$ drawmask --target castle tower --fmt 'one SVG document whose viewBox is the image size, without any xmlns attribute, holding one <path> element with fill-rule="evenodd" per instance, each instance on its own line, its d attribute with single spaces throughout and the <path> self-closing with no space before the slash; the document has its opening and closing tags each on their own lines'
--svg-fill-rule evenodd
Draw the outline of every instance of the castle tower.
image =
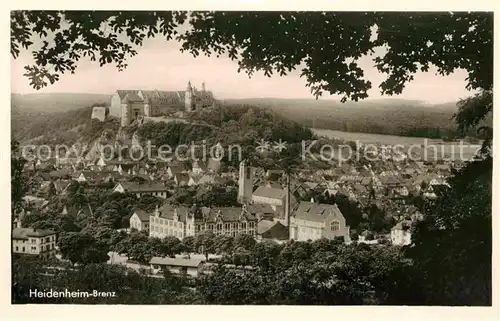
<svg viewBox="0 0 500 321">
<path fill-rule="evenodd" d="M 254 169 L 246 164 L 245 161 L 240 162 L 239 178 L 239 182 L 238 201 L 239 203 L 243 204 L 251 202 L 253 190 L 254 173 Z"/>
<path fill-rule="evenodd" d="M 185 95 L 185 109 L 188 113 L 189 112 L 193 110 L 193 89 L 189 80 L 187 87 Z"/>
<path fill-rule="evenodd" d="M 201 87 L 202 89 L 201 88 L 202 92 L 205 92 L 206 91 L 205 84 L 203 81 L 201 86 L 203 87 Z"/>
<path fill-rule="evenodd" d="M 130 123 L 130 116 L 129 118 L 130 110 L 129 112 L 130 106 L 128 98 L 128 95 L 126 95 L 121 102 L 121 126 L 124 127 L 129 125 Z"/>
</svg>

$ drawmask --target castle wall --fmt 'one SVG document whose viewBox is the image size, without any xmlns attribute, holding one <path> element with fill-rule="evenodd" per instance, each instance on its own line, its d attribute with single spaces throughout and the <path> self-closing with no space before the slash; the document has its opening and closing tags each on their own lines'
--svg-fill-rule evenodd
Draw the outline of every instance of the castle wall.
<svg viewBox="0 0 500 321">
<path fill-rule="evenodd" d="M 185 110 L 188 111 L 192 111 L 193 109 L 193 93 L 190 91 L 186 91 L 185 96 Z"/>
<path fill-rule="evenodd" d="M 134 102 L 129 104 L 130 108 L 129 115 L 129 124 L 133 122 L 139 117 L 143 117 L 144 115 L 144 103 L 136 102 Z"/>
<path fill-rule="evenodd" d="M 122 104 L 120 105 L 121 113 L 121 125 L 122 127 L 127 126 L 130 124 L 130 108 L 129 104 Z"/>
<path fill-rule="evenodd" d="M 111 105 L 109 109 L 109 116 L 117 117 L 121 117 L 122 113 L 121 108 L 121 100 L 117 92 L 112 96 L 111 101 Z"/>
<path fill-rule="evenodd" d="M 97 119 L 101 121 L 105 121 L 106 115 L 106 107 L 93 107 L 91 118 L 92 119 Z"/>
<path fill-rule="evenodd" d="M 177 111 L 182 111 L 184 110 L 183 106 L 175 105 L 155 105 L 153 111 L 154 109 L 154 112 L 152 116 L 159 116 Z"/>
</svg>

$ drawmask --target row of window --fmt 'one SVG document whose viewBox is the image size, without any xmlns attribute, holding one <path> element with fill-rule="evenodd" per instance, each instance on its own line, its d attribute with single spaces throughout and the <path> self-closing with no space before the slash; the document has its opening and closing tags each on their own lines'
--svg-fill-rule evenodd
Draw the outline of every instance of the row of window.
<svg viewBox="0 0 500 321">
<path fill-rule="evenodd" d="M 159 218 L 151 217 L 151 223 L 155 223 L 167 226 L 174 227 L 183 228 L 183 223 L 181 222 L 173 222 L 175 221 Z M 190 226 L 188 223 L 188 228 L 189 230 Z"/>
<path fill-rule="evenodd" d="M 232 229 L 235 230 L 242 229 L 244 230 L 248 228 L 251 229 L 255 228 L 255 222 L 245 222 L 241 222 L 239 223 L 236 222 L 232 223 L 227 223 L 207 224 L 206 229 L 210 231 L 222 231 L 223 229 L 227 231 Z M 196 227 L 196 231 L 203 231 L 206 227 L 203 225 L 197 225 Z"/>
<path fill-rule="evenodd" d="M 142 195 L 146 195 L 157 196 L 166 197 L 166 192 L 141 192 L 139 193 L 142 197 Z"/>
<path fill-rule="evenodd" d="M 45 245 L 41 245 L 41 251 L 48 251 L 54 249 L 55 249 L 55 245 L 52 243 Z M 33 252 L 37 251 L 37 246 L 31 246 L 31 251 Z M 21 247 L 21 252 L 26 252 L 26 247 L 22 246 L 24 247 Z M 19 252 L 19 246 L 15 246 L 15 252 Z"/>
<path fill-rule="evenodd" d="M 233 231 L 214 231 L 214 235 L 229 235 L 233 237 L 234 237 L 240 234 L 248 234 L 254 237 L 255 237 L 256 233 L 256 231 L 255 230 L 241 231 L 231 230 Z"/>
<path fill-rule="evenodd" d="M 336 221 L 332 221 L 330 224 L 330 231 L 335 232 L 340 230 L 340 222 Z M 302 229 L 309 232 L 313 233 L 313 231 L 317 231 L 321 231 L 321 228 L 313 227 L 307 227 L 301 224 L 300 227 Z M 314 232 L 315 233 L 317 232 Z"/>
<path fill-rule="evenodd" d="M 55 241 L 55 235 L 51 235 L 53 236 L 49 236 L 42 238 L 40 238 L 40 243 L 52 242 Z M 30 238 L 30 243 L 33 244 L 37 244 L 37 239 L 35 238 Z"/>
<path fill-rule="evenodd" d="M 174 236 L 181 239 L 185 237 L 184 233 L 180 231 L 173 231 L 169 229 L 164 228 L 166 229 L 158 228 L 160 229 L 153 229 L 151 235 L 152 236 L 164 237 L 165 236 Z M 252 230 L 244 231 L 238 231 L 234 230 L 230 231 L 214 231 L 214 235 L 229 235 L 234 237 L 240 234 L 248 234 L 255 237 L 256 233 L 256 232 L 253 228 Z"/>
<path fill-rule="evenodd" d="M 154 232 L 158 233 L 162 235 L 170 236 L 174 236 L 179 238 L 183 238 L 184 237 L 184 233 L 183 231 L 179 231 L 166 228 L 158 227 L 159 226 L 154 226 L 151 231 Z"/>
<path fill-rule="evenodd" d="M 248 228 L 253 230 L 255 227 L 255 222 L 241 222 L 239 223 L 235 222 L 233 223 L 227 223 L 207 224 L 206 227 L 201 224 L 196 225 L 196 231 L 198 232 L 206 230 L 213 231 L 220 231 L 225 230 L 225 231 L 242 229 L 244 230 Z M 163 225 L 161 226 L 156 226 L 152 227 L 153 231 L 159 231 L 164 226 L 172 227 L 177 228 L 183 228 L 184 224 L 181 222 L 177 222 L 169 220 L 158 218 L 152 217 L 150 222 L 155 223 Z M 187 230 L 191 230 L 191 224 L 187 224 Z"/>
</svg>

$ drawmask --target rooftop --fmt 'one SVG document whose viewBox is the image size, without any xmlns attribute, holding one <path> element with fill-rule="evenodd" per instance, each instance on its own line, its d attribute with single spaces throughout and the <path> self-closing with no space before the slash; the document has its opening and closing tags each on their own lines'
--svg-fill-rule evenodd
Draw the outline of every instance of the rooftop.
<svg viewBox="0 0 500 321">
<path fill-rule="evenodd" d="M 153 264 L 170 266 L 191 267 L 198 267 L 203 261 L 199 259 L 192 259 L 174 258 L 170 258 L 154 257 L 150 260 L 149 264 Z"/>
<path fill-rule="evenodd" d="M 12 234 L 13 239 L 27 239 L 30 237 L 43 237 L 56 234 L 56 232 L 52 230 L 48 230 L 29 228 L 14 228 Z"/>
</svg>

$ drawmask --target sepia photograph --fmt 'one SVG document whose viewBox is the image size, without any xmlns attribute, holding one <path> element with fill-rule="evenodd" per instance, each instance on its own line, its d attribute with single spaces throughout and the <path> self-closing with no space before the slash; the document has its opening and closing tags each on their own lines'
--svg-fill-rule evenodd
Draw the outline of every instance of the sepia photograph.
<svg viewBox="0 0 500 321">
<path fill-rule="evenodd" d="M 492 219 L 493 129 L 493 11 L 184 11 L 14 10 L 10 12 L 10 170 L 11 176 L 10 283 L 10 304 L 145 305 L 402 306 L 448 306 L 493 307 Z"/>
</svg>

